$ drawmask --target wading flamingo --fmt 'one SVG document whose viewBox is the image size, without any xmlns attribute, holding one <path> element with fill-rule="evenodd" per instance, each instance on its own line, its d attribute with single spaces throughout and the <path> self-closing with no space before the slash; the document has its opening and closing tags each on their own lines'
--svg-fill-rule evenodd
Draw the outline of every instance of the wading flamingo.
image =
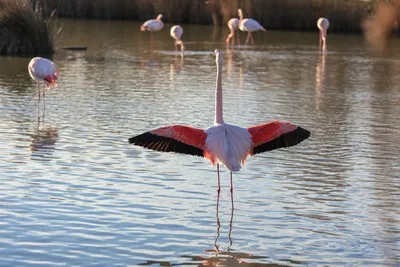
<svg viewBox="0 0 400 267">
<path fill-rule="evenodd" d="M 246 45 L 251 39 L 251 43 L 254 44 L 254 40 L 252 36 L 252 32 L 259 31 L 266 31 L 264 27 L 257 22 L 256 20 L 249 18 L 243 18 L 243 13 L 241 9 L 238 9 L 238 14 L 240 19 L 239 24 L 239 28 L 241 31 L 245 31 L 248 32 L 247 37 L 245 43 Z"/>
<path fill-rule="evenodd" d="M 148 20 L 141 25 L 140 30 L 143 31 L 150 31 L 151 37 L 150 36 L 152 42 L 153 40 L 153 31 L 159 31 L 163 29 L 164 25 L 161 19 L 162 19 L 162 14 L 159 14 L 156 19 L 154 19 Z"/>
<path fill-rule="evenodd" d="M 319 46 L 321 51 L 326 51 L 326 45 L 327 31 L 329 27 L 329 20 L 325 18 L 321 17 L 322 18 L 319 18 L 317 22 L 317 26 L 319 30 Z"/>
<path fill-rule="evenodd" d="M 177 48 L 179 44 L 180 46 L 182 55 L 184 51 L 184 45 L 182 40 L 181 39 L 183 33 L 183 29 L 182 27 L 178 25 L 175 25 L 171 27 L 170 32 L 171 37 L 175 40 L 174 45 L 175 43 L 175 49 L 177 52 Z"/>
<path fill-rule="evenodd" d="M 240 42 L 239 35 L 235 33 L 238 29 L 239 23 L 239 19 L 235 18 L 231 18 L 228 22 L 227 24 L 230 31 L 230 32 L 226 40 L 227 47 L 228 46 L 230 45 L 230 41 L 232 38 L 232 47 L 234 44 L 234 37 L 236 34 L 237 43 L 240 44 Z"/>
<path fill-rule="evenodd" d="M 45 95 L 45 88 L 57 87 L 57 80 L 59 73 L 57 66 L 51 61 L 45 58 L 39 57 L 33 57 L 29 63 L 28 68 L 29 73 L 32 78 L 37 81 L 38 98 L 40 99 L 40 94 L 41 88 L 40 83 L 43 83 L 45 87 L 42 91 L 43 97 L 44 99 Z"/>
<path fill-rule="evenodd" d="M 129 143 L 158 151 L 169 152 L 174 152 L 205 157 L 213 164 L 217 164 L 218 189 L 217 190 L 219 200 L 220 184 L 219 164 L 223 164 L 230 172 L 230 187 L 232 207 L 233 209 L 233 193 L 232 172 L 236 172 L 240 170 L 246 159 L 250 155 L 254 155 L 259 153 L 276 149 L 295 145 L 306 139 L 310 136 L 310 132 L 300 127 L 294 125 L 288 122 L 274 121 L 246 128 L 224 123 L 223 117 L 222 94 L 222 66 L 223 62 L 222 53 L 215 49 L 217 69 L 216 89 L 215 112 L 215 118 L 214 125 L 204 130 L 182 125 L 171 125 L 158 128 L 133 137 L 129 139 Z"/>
</svg>

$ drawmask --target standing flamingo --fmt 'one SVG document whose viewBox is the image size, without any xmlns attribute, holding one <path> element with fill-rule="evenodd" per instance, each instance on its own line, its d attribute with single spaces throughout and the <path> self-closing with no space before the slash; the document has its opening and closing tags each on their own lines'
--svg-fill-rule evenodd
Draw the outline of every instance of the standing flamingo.
<svg viewBox="0 0 400 267">
<path fill-rule="evenodd" d="M 241 9 L 238 9 L 238 12 L 240 20 L 239 25 L 239 29 L 242 31 L 246 31 L 248 32 L 245 44 L 247 44 L 251 39 L 251 43 L 254 44 L 254 40 L 252 36 L 252 32 L 259 31 L 266 31 L 264 27 L 257 22 L 256 20 L 249 18 L 243 18 L 243 13 Z"/>
<path fill-rule="evenodd" d="M 177 50 L 178 45 L 180 45 L 182 55 L 184 50 L 184 45 L 182 40 L 181 39 L 183 32 L 183 31 L 182 27 L 178 25 L 175 25 L 171 27 L 170 32 L 171 37 L 176 41 L 174 41 L 175 47 L 176 52 Z"/>
<path fill-rule="evenodd" d="M 300 127 L 294 125 L 288 122 L 274 121 L 267 123 L 246 128 L 224 123 L 223 117 L 222 94 L 222 66 L 223 60 L 221 51 L 215 50 L 217 69 L 216 89 L 215 112 L 215 118 L 214 125 L 204 130 L 182 125 L 171 125 L 158 128 L 133 137 L 129 139 L 129 143 L 158 151 L 180 153 L 205 157 L 213 164 L 217 164 L 218 187 L 217 191 L 219 200 L 220 184 L 219 164 L 223 164 L 230 172 L 230 187 L 232 207 L 233 209 L 233 193 L 232 172 L 236 172 L 240 170 L 246 159 L 250 155 L 254 155 L 259 153 L 276 149 L 295 145 L 306 139 L 310 136 L 310 132 Z"/>
<path fill-rule="evenodd" d="M 230 43 L 230 41 L 232 38 L 232 47 L 234 44 L 234 38 L 235 34 L 238 29 L 239 23 L 239 19 L 235 18 L 231 18 L 228 22 L 227 24 L 230 31 L 230 32 L 226 40 L 226 43 L 228 47 Z M 238 44 L 240 44 L 239 34 L 238 36 L 236 33 L 236 36 Z"/>
<path fill-rule="evenodd" d="M 150 31 L 151 35 L 151 43 L 153 40 L 153 31 L 159 31 L 163 29 L 164 25 L 161 19 L 162 19 L 162 14 L 159 14 L 156 19 L 147 20 L 146 22 L 141 25 L 140 30 L 142 31 L 146 31 L 146 30 Z"/>
<path fill-rule="evenodd" d="M 29 73 L 32 78 L 37 81 L 38 98 L 40 99 L 40 83 L 43 83 L 46 88 L 55 87 L 57 86 L 57 80 L 59 73 L 59 71 L 55 64 L 50 60 L 40 57 L 35 57 L 29 62 L 28 69 Z M 45 95 L 45 90 L 43 87 L 42 93 L 44 99 Z"/>
<path fill-rule="evenodd" d="M 317 26 L 319 30 L 319 44 L 320 50 L 325 51 L 326 51 L 326 45 L 327 31 L 329 27 L 329 20 L 326 18 L 320 17 L 317 22 Z"/>
</svg>

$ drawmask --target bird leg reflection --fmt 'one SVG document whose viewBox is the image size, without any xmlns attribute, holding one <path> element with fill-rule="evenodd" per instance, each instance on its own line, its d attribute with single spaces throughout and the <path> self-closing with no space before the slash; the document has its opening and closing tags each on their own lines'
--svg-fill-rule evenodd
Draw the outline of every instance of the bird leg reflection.
<svg viewBox="0 0 400 267">
<path fill-rule="evenodd" d="M 220 231 L 221 225 L 219 217 L 219 194 L 217 198 L 216 217 L 216 222 L 217 226 L 216 237 L 214 244 L 217 254 L 218 253 L 220 252 L 219 247 L 217 244 L 218 240 L 220 236 Z M 227 252 L 229 252 L 230 248 L 231 247 L 233 243 L 232 238 L 232 228 L 233 216 L 234 212 L 232 208 L 229 224 L 229 231 L 228 233 L 229 245 L 227 248 Z"/>
</svg>

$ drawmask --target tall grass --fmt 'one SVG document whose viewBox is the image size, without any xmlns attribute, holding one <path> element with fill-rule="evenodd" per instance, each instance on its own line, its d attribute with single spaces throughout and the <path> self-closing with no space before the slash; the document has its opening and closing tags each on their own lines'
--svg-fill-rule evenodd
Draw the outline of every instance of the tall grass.
<svg viewBox="0 0 400 267">
<path fill-rule="evenodd" d="M 31 1 L 25 0 L 0 0 L 0 54 L 5 55 L 17 55 L 21 56 L 34 55 L 52 55 L 54 51 L 53 46 L 53 33 L 51 27 L 51 18 L 46 17 L 43 9 L 38 2 L 35 6 Z"/>
<path fill-rule="evenodd" d="M 159 13 L 164 14 L 164 20 L 168 22 L 179 23 L 211 24 L 222 25 L 231 17 L 237 17 L 237 8 L 243 8 L 246 17 L 252 17 L 269 29 L 315 30 L 315 24 L 318 17 L 325 16 L 332 22 L 331 30 L 344 32 L 357 31 L 361 30 L 360 24 L 369 14 L 373 9 L 375 0 L 258 0 L 95 0 L 44 0 L 49 9 L 57 9 L 60 16 L 88 18 L 126 19 L 143 20 L 154 17 Z"/>
</svg>

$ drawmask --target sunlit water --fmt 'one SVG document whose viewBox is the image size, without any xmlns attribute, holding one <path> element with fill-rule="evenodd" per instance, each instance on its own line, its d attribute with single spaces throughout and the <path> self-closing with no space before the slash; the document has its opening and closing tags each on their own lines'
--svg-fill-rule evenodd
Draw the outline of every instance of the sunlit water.
<svg viewBox="0 0 400 267">
<path fill-rule="evenodd" d="M 142 265 L 165 266 L 176 265 L 327 266 L 400 266 L 400 41 L 393 40 L 388 51 L 380 55 L 371 50 L 360 36 L 328 35 L 328 52 L 324 56 L 317 51 L 317 33 L 268 32 L 255 34 L 256 45 L 236 47 L 227 51 L 224 43 L 228 29 L 184 25 L 184 38 L 187 50 L 184 58 L 175 52 L 168 24 L 162 33 L 155 33 L 155 43 L 150 47 L 148 33 L 139 32 L 139 23 L 130 22 L 64 21 L 61 33 L 56 38 L 58 48 L 73 45 L 89 47 L 86 52 L 59 52 L 54 59 L 61 71 L 58 88 L 46 92 L 45 106 L 37 101 L 36 86 L 27 73 L 28 58 L 0 58 L 0 180 L 0 266 L 80 266 L 84 265 L 113 266 Z M 251 157 L 239 173 L 234 174 L 235 211 L 231 213 L 228 172 L 222 168 L 222 188 L 218 215 L 216 211 L 216 169 L 202 158 L 169 153 L 160 153 L 128 145 L 127 138 L 162 125 L 178 123 L 204 128 L 212 125 L 214 111 L 215 57 L 212 52 L 216 48 L 222 49 L 225 61 L 223 75 L 225 121 L 247 127 L 276 119 L 290 121 L 311 131 L 311 137 L 297 146 Z"/>
</svg>

